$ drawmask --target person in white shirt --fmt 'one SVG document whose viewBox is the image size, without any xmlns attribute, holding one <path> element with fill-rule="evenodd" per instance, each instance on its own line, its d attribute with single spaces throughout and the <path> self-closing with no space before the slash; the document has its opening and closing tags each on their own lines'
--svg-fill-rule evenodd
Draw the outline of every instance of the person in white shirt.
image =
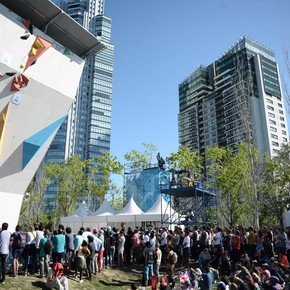
<svg viewBox="0 0 290 290">
<path fill-rule="evenodd" d="M 120 236 L 119 236 L 117 249 L 118 253 L 118 265 L 119 267 L 123 265 L 124 261 L 124 253 L 125 237 L 125 231 L 122 229 L 120 232 Z"/>
<path fill-rule="evenodd" d="M 98 234 L 98 233 L 97 229 L 93 229 L 93 233 L 94 241 L 93 240 L 95 247 L 95 253 L 93 261 L 93 272 L 95 276 L 97 274 L 99 270 L 98 261 L 98 256 L 100 251 L 102 250 L 103 246 L 103 242 L 99 239 Z"/>
<path fill-rule="evenodd" d="M 155 232 L 152 230 L 150 234 L 150 238 L 149 240 L 151 247 L 151 249 L 155 251 L 156 247 L 156 239 Z"/>
<path fill-rule="evenodd" d="M 165 264 L 166 263 L 166 259 L 167 253 L 166 254 L 167 238 L 168 234 L 167 233 L 167 229 L 165 228 L 162 229 L 160 240 L 161 238 L 160 244 L 160 248 L 162 252 L 162 264 Z"/>
<path fill-rule="evenodd" d="M 149 231 L 146 231 L 143 239 L 144 244 L 150 240 L 149 233 Z"/>
<path fill-rule="evenodd" d="M 182 246 L 183 252 L 183 264 L 187 269 L 189 265 L 190 253 L 190 240 L 189 231 L 187 230 L 185 230 L 185 236 L 183 240 Z"/>
<path fill-rule="evenodd" d="M 156 275 L 159 276 L 160 276 L 160 272 L 159 271 L 161 263 L 162 257 L 162 253 L 160 249 L 160 245 L 158 244 L 156 244 Z"/>
<path fill-rule="evenodd" d="M 216 229 L 216 233 L 214 237 L 214 244 L 216 247 L 219 253 L 222 251 L 222 232 L 221 228 L 217 227 Z"/>
<path fill-rule="evenodd" d="M 36 227 L 36 235 L 35 240 L 36 248 L 39 249 L 39 244 L 41 239 L 44 235 L 44 229 L 43 225 L 40 224 L 38 227 L 37 229 Z"/>
<path fill-rule="evenodd" d="M 6 260 L 9 253 L 9 247 L 11 234 L 8 230 L 8 225 L 7 223 L 3 223 L 2 226 L 2 230 L 0 234 L 0 252 L 1 270 L 1 278 L 0 283 L 5 284 L 6 272 Z"/>
<path fill-rule="evenodd" d="M 88 235 L 92 235 L 91 230 L 89 227 L 85 229 L 87 230 L 85 231 L 84 231 L 82 235 L 84 241 L 85 240 L 87 243 L 88 241 Z"/>
<path fill-rule="evenodd" d="M 26 245 L 24 249 L 25 257 L 25 275 L 27 275 L 29 270 L 31 274 L 35 272 L 37 268 L 37 258 L 36 239 L 36 232 L 34 226 L 30 226 L 29 229 L 29 230 L 26 235 Z"/>
</svg>

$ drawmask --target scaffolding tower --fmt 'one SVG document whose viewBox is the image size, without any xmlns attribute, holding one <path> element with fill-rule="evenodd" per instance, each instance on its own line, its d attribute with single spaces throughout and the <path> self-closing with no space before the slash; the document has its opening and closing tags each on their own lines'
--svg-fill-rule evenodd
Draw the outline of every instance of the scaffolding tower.
<svg viewBox="0 0 290 290">
<path fill-rule="evenodd" d="M 170 214 L 161 214 L 161 224 L 165 226 L 166 225 L 184 225 L 185 227 L 189 227 L 195 225 L 201 226 L 208 225 L 213 222 L 213 215 L 217 220 L 217 198 L 215 194 L 204 188 L 205 187 L 201 184 L 190 186 L 170 186 L 166 188 L 161 189 L 162 200 L 170 201 L 161 204 L 161 212 L 164 213 L 165 212 Z"/>
</svg>

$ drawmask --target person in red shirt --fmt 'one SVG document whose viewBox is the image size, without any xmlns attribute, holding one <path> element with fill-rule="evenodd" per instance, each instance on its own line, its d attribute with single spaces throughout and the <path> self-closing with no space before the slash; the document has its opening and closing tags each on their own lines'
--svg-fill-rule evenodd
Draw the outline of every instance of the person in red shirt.
<svg viewBox="0 0 290 290">
<path fill-rule="evenodd" d="M 231 254 L 232 260 L 234 264 L 238 263 L 240 260 L 241 253 L 240 252 L 241 242 L 240 233 L 237 229 L 231 239 L 232 245 L 232 250 Z"/>
<path fill-rule="evenodd" d="M 280 267 L 281 265 L 284 269 L 288 269 L 289 267 L 289 262 L 287 257 L 285 253 L 285 250 L 281 250 L 279 253 L 278 257 L 279 259 Z"/>
</svg>

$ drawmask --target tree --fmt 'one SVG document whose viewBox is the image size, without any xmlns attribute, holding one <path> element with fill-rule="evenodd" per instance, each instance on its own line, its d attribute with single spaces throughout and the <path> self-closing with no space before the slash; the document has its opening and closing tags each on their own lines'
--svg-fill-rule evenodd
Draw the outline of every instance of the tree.
<svg viewBox="0 0 290 290">
<path fill-rule="evenodd" d="M 123 189 L 122 187 L 118 187 L 114 184 L 113 183 L 109 191 L 106 196 L 107 198 L 107 200 L 109 200 L 112 206 L 117 212 L 121 210 L 124 206 L 124 194 Z"/>
<path fill-rule="evenodd" d="M 132 171 L 137 171 L 150 167 L 152 159 L 153 153 L 157 152 L 157 148 L 154 144 L 150 143 L 143 143 L 141 144 L 145 147 L 145 151 L 142 152 L 135 149 L 133 149 L 125 154 L 124 156 L 125 160 L 129 163 L 128 165 L 128 169 Z"/>
<path fill-rule="evenodd" d="M 111 177 L 110 179 L 111 174 L 121 174 L 123 171 L 123 167 L 120 163 L 115 156 L 111 156 L 108 151 L 104 153 L 104 154 L 94 159 L 88 160 L 87 169 L 87 181 L 88 198 L 98 198 L 98 202 L 102 202 L 106 193 L 113 188 L 114 188 L 114 184 L 112 182 Z"/>
<path fill-rule="evenodd" d="M 50 183 L 50 180 L 47 175 L 45 171 L 42 171 L 34 176 L 25 194 L 21 209 L 19 222 L 23 227 L 28 228 L 28 226 L 33 224 L 39 221 L 48 222 L 48 216 L 44 213 L 44 209 L 45 205 L 43 196 L 46 188 Z"/>
<path fill-rule="evenodd" d="M 257 229 L 259 226 L 259 208 L 258 197 L 256 171 L 259 169 L 255 167 L 257 164 L 256 159 L 257 155 L 257 151 L 254 146 L 254 140 L 255 124 L 252 103 L 253 98 L 257 95 L 257 84 L 254 77 L 255 66 L 253 57 L 249 56 L 245 51 L 242 50 L 235 53 L 235 60 L 234 62 L 236 74 L 233 79 L 234 86 L 233 87 L 234 97 L 236 104 L 235 113 L 237 117 L 236 124 L 235 123 L 236 128 L 233 132 L 233 139 L 239 142 L 243 142 L 246 146 L 248 153 L 247 155 L 250 162 L 248 170 L 249 170 L 248 190 L 252 191 L 251 197 L 254 210 L 254 223 Z"/>
<path fill-rule="evenodd" d="M 253 213 L 251 209 L 253 208 L 251 193 L 249 189 L 249 174 L 250 162 L 247 147 L 244 143 L 240 143 L 236 152 L 231 148 L 214 147 L 206 149 L 206 156 L 208 180 L 210 181 L 210 187 L 215 189 L 219 196 L 219 214 L 224 222 L 228 225 L 232 226 L 241 223 L 248 223 L 249 224 L 253 222 L 252 215 Z"/>
<path fill-rule="evenodd" d="M 45 169 L 48 175 L 56 185 L 58 189 L 57 193 L 55 197 L 55 210 L 54 215 L 58 217 L 66 216 L 70 213 L 75 210 L 78 200 L 83 198 L 85 196 L 86 186 L 86 175 L 85 171 L 87 167 L 87 161 L 82 161 L 79 157 L 75 156 L 60 163 L 51 163 L 47 165 Z"/>
<path fill-rule="evenodd" d="M 178 151 L 175 153 L 171 153 L 169 157 L 168 156 L 167 161 L 169 164 L 170 168 L 178 171 L 183 170 L 188 171 L 193 178 L 197 180 L 199 180 L 201 175 L 201 173 L 203 166 L 203 160 L 196 151 L 190 151 L 189 147 L 183 146 L 185 147 L 180 147 Z"/>
<path fill-rule="evenodd" d="M 278 225 L 283 225 L 283 214 L 287 207 L 290 203 L 290 145 L 289 143 L 282 146 L 277 156 L 271 159 L 266 160 L 263 173 L 264 173 L 264 181 L 263 188 L 264 197 L 261 203 L 262 217 L 264 224 L 269 224 L 274 222 L 275 220 Z"/>
</svg>

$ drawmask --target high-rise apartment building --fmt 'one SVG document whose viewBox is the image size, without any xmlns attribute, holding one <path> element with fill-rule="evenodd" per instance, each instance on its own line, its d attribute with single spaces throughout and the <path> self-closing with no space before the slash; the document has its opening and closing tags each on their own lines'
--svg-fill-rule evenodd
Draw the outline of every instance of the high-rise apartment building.
<svg viewBox="0 0 290 290">
<path fill-rule="evenodd" d="M 247 37 L 243 37 L 216 61 L 206 67 L 201 65 L 189 75 L 179 86 L 179 114 L 178 118 L 179 132 L 179 141 L 181 146 L 187 146 L 198 151 L 203 156 L 206 147 L 215 145 L 235 147 L 240 141 L 249 141 L 255 145 L 260 153 L 268 153 L 274 157 L 281 145 L 289 141 L 285 110 L 278 67 L 275 59 L 275 55 L 273 51 Z"/>
<path fill-rule="evenodd" d="M 111 42 L 111 19 L 103 15 L 104 11 L 104 0 L 72 0 L 68 1 L 59 1 L 57 4 L 69 15 L 76 21 L 98 38 L 107 47 L 94 56 L 86 60 L 76 99 L 71 109 L 68 117 L 62 125 L 51 145 L 46 155 L 44 162 L 60 162 L 71 156 L 77 155 L 83 159 L 87 159 L 96 157 L 110 150 L 111 117 L 112 95 L 113 60 L 114 54 L 114 46 Z M 54 203 L 53 198 L 57 190 L 57 186 L 53 183 L 47 188 L 46 197 L 50 201 L 52 208 Z"/>
</svg>

